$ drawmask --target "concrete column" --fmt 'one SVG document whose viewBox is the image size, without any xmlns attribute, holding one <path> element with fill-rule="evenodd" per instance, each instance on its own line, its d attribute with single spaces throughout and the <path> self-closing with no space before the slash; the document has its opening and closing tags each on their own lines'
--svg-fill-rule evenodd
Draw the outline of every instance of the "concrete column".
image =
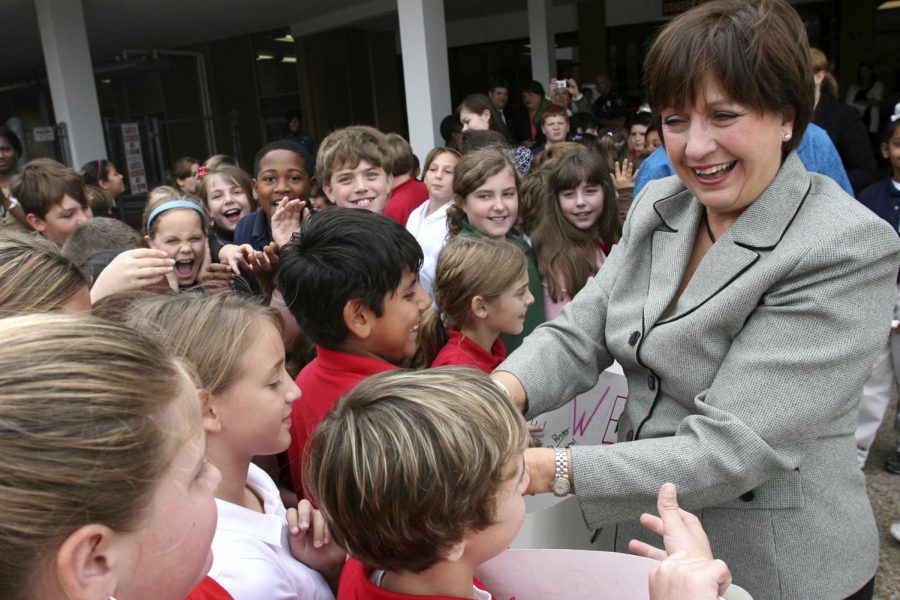
<svg viewBox="0 0 900 600">
<path fill-rule="evenodd" d="M 439 129 L 441 119 L 452 112 L 451 105 L 444 8 L 444 0 L 397 0 L 410 142 L 415 154 L 422 160 L 433 147 L 443 144 Z"/>
<path fill-rule="evenodd" d="M 556 70 L 555 47 L 554 35 L 548 18 L 551 7 L 551 0 L 527 0 L 529 32 L 531 47 L 531 62 L 533 79 L 541 83 L 545 87 L 549 85 L 550 79 L 557 76 Z"/>
<path fill-rule="evenodd" d="M 107 157 L 92 64 L 90 55 L 83 8 L 81 0 L 35 0 L 35 4 L 54 111 L 57 123 L 64 123 L 67 129 L 69 149 L 72 165 L 77 169 L 85 162 Z"/>
</svg>

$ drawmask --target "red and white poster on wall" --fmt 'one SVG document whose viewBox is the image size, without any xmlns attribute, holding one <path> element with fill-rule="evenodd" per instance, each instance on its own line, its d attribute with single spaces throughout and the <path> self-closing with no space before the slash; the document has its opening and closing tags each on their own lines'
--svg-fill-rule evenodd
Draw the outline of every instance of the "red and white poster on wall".
<svg viewBox="0 0 900 600">
<path fill-rule="evenodd" d="M 126 163 L 126 169 L 130 190 L 132 194 L 144 193 L 148 191 L 148 187 L 142 154 L 139 125 L 136 123 L 122 123 L 121 127 Z"/>
</svg>

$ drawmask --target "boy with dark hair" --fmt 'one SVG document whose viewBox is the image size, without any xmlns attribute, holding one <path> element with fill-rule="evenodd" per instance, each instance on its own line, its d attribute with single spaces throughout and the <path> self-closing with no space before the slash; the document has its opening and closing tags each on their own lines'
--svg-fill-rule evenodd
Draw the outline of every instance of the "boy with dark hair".
<svg viewBox="0 0 900 600">
<path fill-rule="evenodd" d="M 254 177 L 252 181 L 253 190 L 259 202 L 259 210 L 244 217 L 235 228 L 234 245 L 248 244 L 255 250 L 262 250 L 272 242 L 271 218 L 279 204 L 284 200 L 308 200 L 310 175 L 313 159 L 301 145 L 288 139 L 282 139 L 270 143 L 261 148 L 254 158 Z M 219 259 L 224 259 L 221 250 Z M 224 248 L 234 248 L 230 244 Z"/>
<path fill-rule="evenodd" d="M 316 345 L 317 357 L 302 370 L 296 380 L 304 398 L 292 407 L 292 441 L 288 452 L 293 480 L 298 495 L 304 495 L 300 474 L 301 457 L 307 440 L 339 397 L 370 375 L 392 369 L 414 355 L 419 319 L 432 301 L 419 285 L 418 274 L 424 257 L 415 239 L 402 225 L 386 217 L 363 210 L 335 208 L 325 211 L 304 222 L 298 239 L 292 239 L 282 250 L 276 274 L 276 286 L 301 329 Z"/>
<path fill-rule="evenodd" d="M 462 126 L 457 116 L 455 115 L 448 115 L 442 119 L 440 126 L 440 133 L 444 141 L 445 146 L 456 148 L 462 132 Z"/>
<path fill-rule="evenodd" d="M 383 214 L 392 218 L 405 226 L 410 214 L 428 198 L 428 192 L 425 184 L 413 178 L 412 174 L 415 164 L 415 156 L 409 143 L 401 135 L 394 133 L 390 133 L 385 136 L 385 145 L 392 168 L 392 190 L 390 198 Z"/>
<path fill-rule="evenodd" d="M 307 464 L 308 484 L 318 502 L 334 541 L 350 553 L 339 584 L 338 600 L 381 600 L 471 598 L 491 598 L 474 576 L 475 568 L 505 550 L 516 535 L 525 517 L 524 498 L 530 479 L 523 460 L 529 434 L 524 421 L 500 388 L 484 373 L 464 367 L 443 367 L 421 371 L 403 371 L 378 374 L 355 387 L 326 417 L 311 439 Z"/>
<path fill-rule="evenodd" d="M 51 159 L 44 158 L 30 161 L 25 167 L 12 187 L 11 194 L 20 203 L 30 228 L 61 246 L 78 225 L 92 217 L 91 209 L 86 195 L 83 177 L 75 171 Z"/>
</svg>

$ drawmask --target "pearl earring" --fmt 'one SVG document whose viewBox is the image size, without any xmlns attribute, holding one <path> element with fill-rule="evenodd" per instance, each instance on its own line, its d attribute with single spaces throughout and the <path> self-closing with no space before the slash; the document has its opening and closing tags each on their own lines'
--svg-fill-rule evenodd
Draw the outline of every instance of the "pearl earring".
<svg viewBox="0 0 900 600">
<path fill-rule="evenodd" d="M 792 136 L 793 135 L 789 132 L 785 132 L 783 136 L 783 140 L 786 142 L 790 140 Z"/>
</svg>

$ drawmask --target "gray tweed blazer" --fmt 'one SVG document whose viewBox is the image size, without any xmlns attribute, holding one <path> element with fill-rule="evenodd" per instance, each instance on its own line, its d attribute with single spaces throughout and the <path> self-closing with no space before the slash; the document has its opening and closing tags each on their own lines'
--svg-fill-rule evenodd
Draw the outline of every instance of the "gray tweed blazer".
<svg viewBox="0 0 900 600">
<path fill-rule="evenodd" d="M 712 246 L 672 309 L 664 313 L 678 289 L 700 222 L 702 206 L 675 176 L 651 183 L 633 204 L 621 240 L 598 273 L 555 320 L 538 327 L 497 370 L 511 372 L 522 382 L 528 397 L 528 418 L 555 408 L 591 387 L 614 358 L 624 367 L 630 395 L 618 427 L 618 445 L 573 448 L 574 487 L 587 525 L 593 529 L 618 522 L 617 549 L 625 551 L 629 538 L 660 542 L 635 521 L 642 512 L 653 512 L 661 483 L 675 481 L 683 507 L 697 512 L 710 538 L 715 556 L 728 562 L 736 582 L 759 600 L 842 599 L 861 588 L 875 573 L 878 560 L 878 536 L 861 471 L 857 466 L 854 436 L 861 388 L 890 329 L 900 251 L 897 233 L 828 178 L 808 172 L 792 152 L 769 187 Z"/>
</svg>

